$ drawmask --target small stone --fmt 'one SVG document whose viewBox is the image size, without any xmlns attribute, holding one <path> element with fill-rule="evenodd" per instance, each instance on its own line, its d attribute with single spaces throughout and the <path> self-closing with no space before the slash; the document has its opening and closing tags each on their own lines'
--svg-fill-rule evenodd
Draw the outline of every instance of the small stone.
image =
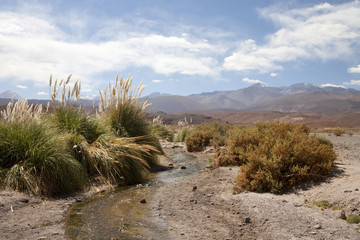
<svg viewBox="0 0 360 240">
<path fill-rule="evenodd" d="M 192 191 L 196 191 L 197 190 L 197 186 L 194 186 Z"/>
<path fill-rule="evenodd" d="M 318 233 L 316 232 L 310 232 L 310 234 L 315 235 Z"/>
<path fill-rule="evenodd" d="M 29 201 L 29 199 L 23 198 L 19 200 L 20 202 L 24 203 L 28 203 Z"/>
<path fill-rule="evenodd" d="M 346 220 L 346 215 L 344 210 L 341 210 L 340 214 L 339 214 L 338 218 L 345 220 Z"/>
<path fill-rule="evenodd" d="M 313 227 L 316 229 L 321 229 L 323 227 L 319 224 L 318 224 Z"/>
<path fill-rule="evenodd" d="M 349 190 L 345 190 L 344 193 L 351 193 L 353 191 Z"/>
<path fill-rule="evenodd" d="M 192 199 L 191 198 L 190 202 L 194 202 L 196 200 Z"/>
<path fill-rule="evenodd" d="M 210 205 L 214 205 L 214 202 L 211 202 Z"/>
<path fill-rule="evenodd" d="M 355 191 L 359 191 L 358 187 L 357 189 L 356 187 Z"/>
<path fill-rule="evenodd" d="M 141 201 L 140 199 L 140 203 L 145 204 L 147 203 L 146 199 L 142 199 Z"/>
<path fill-rule="evenodd" d="M 248 217 L 247 216 L 244 220 L 244 223 L 251 223 L 251 219 Z"/>
<path fill-rule="evenodd" d="M 229 168 L 229 170 L 232 170 L 232 168 Z"/>
<path fill-rule="evenodd" d="M 75 201 L 78 202 L 82 202 L 82 200 L 77 198 Z"/>
<path fill-rule="evenodd" d="M 293 205 L 295 206 L 293 207 L 302 207 L 304 205 L 297 203 Z"/>
<path fill-rule="evenodd" d="M 197 204 L 197 200 L 195 200 L 194 203 Z"/>
<path fill-rule="evenodd" d="M 180 169 L 186 169 L 188 167 L 184 166 L 181 166 Z"/>
<path fill-rule="evenodd" d="M 171 162 L 168 166 L 171 168 L 175 167 L 174 166 Z"/>
<path fill-rule="evenodd" d="M 208 215 L 207 218 L 210 218 L 210 215 Z"/>
</svg>

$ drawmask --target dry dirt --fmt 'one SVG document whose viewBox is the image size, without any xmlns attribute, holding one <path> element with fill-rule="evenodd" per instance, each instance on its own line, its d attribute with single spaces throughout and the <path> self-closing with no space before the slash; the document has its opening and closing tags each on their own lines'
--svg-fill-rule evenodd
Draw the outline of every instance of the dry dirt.
<svg viewBox="0 0 360 240">
<path fill-rule="evenodd" d="M 164 224 L 164 231 L 168 232 L 171 239 L 360 239 L 360 233 L 355 230 L 359 225 L 349 224 L 344 220 L 338 218 L 341 210 L 326 209 L 322 210 L 318 207 L 310 207 L 305 203 L 305 199 L 312 201 L 326 200 L 331 204 L 341 207 L 346 215 L 360 213 L 360 133 L 352 136 L 345 135 L 340 137 L 326 136 L 332 140 L 338 159 L 336 163 L 337 169 L 331 178 L 319 184 L 305 187 L 284 195 L 263 194 L 248 192 L 232 195 L 232 189 L 239 168 L 224 167 L 215 169 L 204 168 L 199 174 L 167 185 L 158 190 L 149 204 L 152 208 L 154 216 Z M 64 220 L 66 212 L 71 204 L 89 196 L 102 189 L 94 189 L 89 192 L 59 199 L 45 199 L 30 197 L 24 194 L 7 191 L 0 192 L 0 239 L 65 239 Z M 207 162 L 210 154 L 196 154 L 197 160 Z"/>
</svg>

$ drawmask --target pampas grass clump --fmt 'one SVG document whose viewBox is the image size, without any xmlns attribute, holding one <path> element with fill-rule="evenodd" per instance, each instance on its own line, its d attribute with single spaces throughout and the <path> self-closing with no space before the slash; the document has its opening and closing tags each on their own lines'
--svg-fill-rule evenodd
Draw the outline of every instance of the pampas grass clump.
<svg viewBox="0 0 360 240">
<path fill-rule="evenodd" d="M 3 187 L 39 195 L 51 196 L 81 190 L 85 184 L 85 177 L 83 169 L 79 162 L 70 154 L 67 143 L 67 136 L 43 123 L 35 121 L 0 123 L 0 167 L 3 171 Z"/>
</svg>

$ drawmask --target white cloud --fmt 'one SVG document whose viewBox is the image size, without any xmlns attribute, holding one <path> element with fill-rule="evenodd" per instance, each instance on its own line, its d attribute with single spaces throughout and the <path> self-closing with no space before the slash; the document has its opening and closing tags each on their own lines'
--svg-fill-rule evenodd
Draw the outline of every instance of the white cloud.
<svg viewBox="0 0 360 240">
<path fill-rule="evenodd" d="M 271 77 L 276 77 L 277 75 L 278 74 L 273 72 L 271 73 L 270 74 Z"/>
<path fill-rule="evenodd" d="M 152 80 L 153 83 L 158 83 L 162 82 L 162 80 Z"/>
<path fill-rule="evenodd" d="M 347 88 L 345 86 L 341 85 L 337 85 L 329 83 L 325 83 L 327 84 L 322 84 L 321 86 L 322 88 L 327 87 L 344 88 Z"/>
<path fill-rule="evenodd" d="M 350 80 L 350 82 L 342 82 L 346 85 L 360 85 L 360 80 Z"/>
<path fill-rule="evenodd" d="M 26 89 L 29 88 L 25 85 L 18 85 L 15 87 L 22 89 Z"/>
<path fill-rule="evenodd" d="M 286 10 L 278 5 L 260 10 L 261 16 L 275 23 L 280 29 L 274 33 L 267 36 L 264 44 L 259 45 L 253 40 L 247 40 L 242 42 L 237 50 L 225 59 L 223 66 L 226 70 L 247 71 L 251 70 L 264 73 L 282 69 L 284 63 L 298 60 L 315 59 L 319 59 L 325 61 L 333 59 L 346 59 L 360 53 L 354 49 L 360 49 L 360 1 L 355 1 L 334 6 L 327 3 L 321 4 L 306 8 Z"/>
<path fill-rule="evenodd" d="M 244 78 L 241 80 L 247 83 L 255 84 L 260 83 L 260 84 L 265 85 L 265 82 L 258 80 L 246 78 Z"/>
<path fill-rule="evenodd" d="M 39 95 L 48 95 L 50 94 L 42 91 L 37 93 Z"/>
<path fill-rule="evenodd" d="M 194 37 L 188 34 L 167 36 L 159 34 L 147 33 L 133 31 L 129 33 L 123 29 L 124 23 L 119 20 L 120 24 L 108 29 L 104 19 L 104 26 L 98 28 L 88 40 L 79 41 L 74 34 L 68 34 L 55 25 L 56 21 L 49 16 L 45 17 L 32 16 L 24 13 L 0 12 L 0 69 L 0 80 L 11 77 L 17 78 L 21 81 L 31 80 L 41 85 L 45 85 L 48 81 L 49 75 L 64 77 L 71 73 L 75 78 L 87 83 L 100 74 L 111 71 L 122 71 L 129 67 L 148 67 L 157 73 L 166 75 L 175 74 L 209 76 L 218 76 L 221 70 L 214 54 L 225 50 L 211 44 L 203 39 Z M 85 28 L 83 22 L 76 23 L 73 27 L 70 23 L 63 22 L 62 24 L 75 29 Z M 118 34 L 108 34 L 110 30 Z M 100 35 L 106 37 L 101 39 Z"/>
<path fill-rule="evenodd" d="M 360 73 L 360 64 L 356 67 L 354 67 L 348 68 L 348 72 L 351 73 Z"/>
</svg>

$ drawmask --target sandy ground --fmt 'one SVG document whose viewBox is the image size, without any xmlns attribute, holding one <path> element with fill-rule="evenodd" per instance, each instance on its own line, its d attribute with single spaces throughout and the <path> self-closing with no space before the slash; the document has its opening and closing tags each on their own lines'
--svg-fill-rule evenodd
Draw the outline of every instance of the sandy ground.
<svg viewBox="0 0 360 240">
<path fill-rule="evenodd" d="M 204 167 L 199 174 L 162 187 L 154 194 L 151 206 L 155 217 L 164 224 L 164 230 L 168 232 L 171 239 L 360 239 L 360 233 L 355 230 L 359 225 L 349 224 L 344 220 L 338 218 L 342 210 L 347 214 L 360 214 L 360 134 L 355 134 L 351 137 L 346 135 L 339 137 L 325 135 L 333 141 L 335 150 L 338 155 L 337 168 L 333 177 L 319 184 L 283 195 L 263 194 L 247 192 L 236 195 L 232 195 L 232 188 L 239 168 L 223 168 L 211 169 Z M 23 194 L 6 191 L 0 192 L 0 239 L 65 239 L 64 222 L 66 212 L 73 203 L 81 200 L 102 189 L 93 189 L 87 193 L 56 199 L 44 199 L 31 197 Z M 305 199 L 312 201 L 326 200 L 330 203 L 341 207 L 341 210 L 321 209 L 317 207 L 310 207 L 304 203 Z M 208 162 L 209 154 L 196 154 L 196 161 Z"/>
<path fill-rule="evenodd" d="M 335 137 L 326 135 L 333 143 L 338 157 L 334 176 L 321 183 L 283 195 L 263 194 L 248 192 L 244 192 L 237 195 L 232 195 L 232 187 L 234 186 L 238 168 L 223 167 L 212 170 L 206 168 L 198 175 L 161 188 L 154 197 L 157 201 L 155 209 L 157 215 L 167 223 L 168 231 L 172 233 L 173 238 L 182 239 L 335 239 L 360 239 L 360 233 L 354 230 L 360 226 L 356 224 L 351 225 L 344 220 L 339 218 L 342 210 L 347 214 L 360 214 L 360 135 Z M 317 201 L 326 200 L 331 204 L 341 207 L 341 210 L 326 209 L 322 210 L 318 207 L 310 207 L 305 202 L 306 198 L 309 201 Z M 199 155 L 205 162 L 207 157 Z"/>
</svg>

